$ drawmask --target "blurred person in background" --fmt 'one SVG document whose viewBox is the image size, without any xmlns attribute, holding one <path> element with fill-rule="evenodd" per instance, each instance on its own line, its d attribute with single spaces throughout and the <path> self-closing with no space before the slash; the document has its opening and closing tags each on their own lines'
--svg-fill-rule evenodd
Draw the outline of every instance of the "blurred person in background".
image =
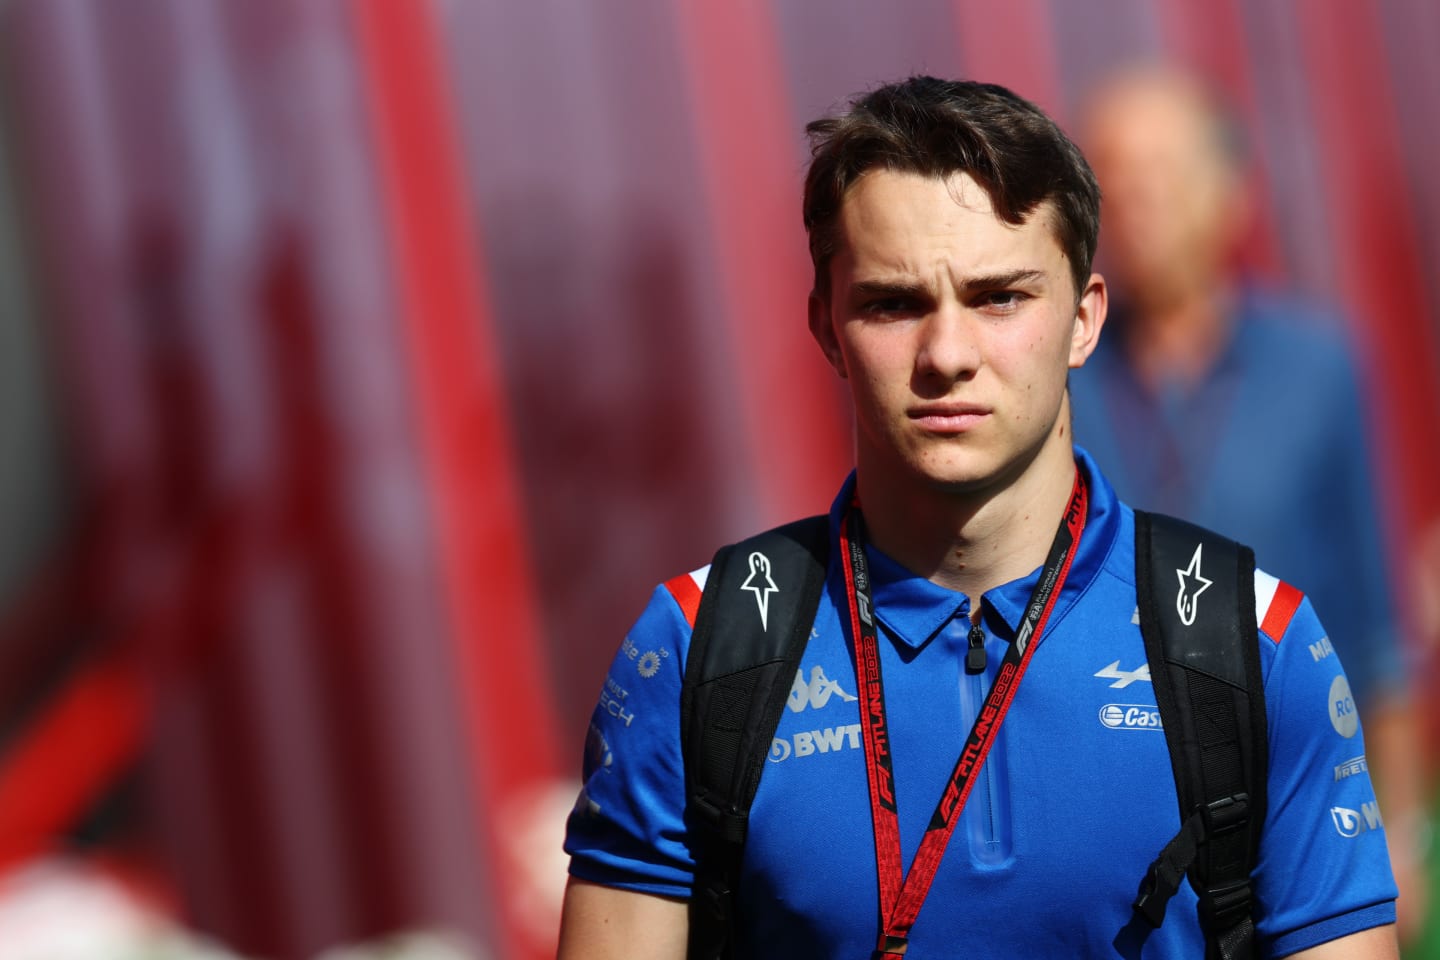
<svg viewBox="0 0 1440 960">
<path fill-rule="evenodd" d="M 1103 265 L 1116 290 L 1110 330 L 1084 368 L 1071 379 L 1076 440 L 1105 465 L 1119 496 L 1139 507 L 1181 516 L 1249 544 L 1263 561 L 1311 597 L 1342 661 L 1363 720 L 1369 756 L 1399 889 L 1398 923 L 1402 942 L 1412 940 L 1423 923 L 1426 903 L 1423 838 L 1427 835 L 1417 723 L 1409 700 L 1373 477 L 1365 393 L 1341 325 L 1333 311 L 1245 283 L 1237 266 L 1254 213 L 1237 126 L 1219 99 L 1196 78 L 1158 64 L 1122 70 L 1095 89 L 1082 115 L 1081 140 L 1098 176 L 1104 199 Z"/>
</svg>

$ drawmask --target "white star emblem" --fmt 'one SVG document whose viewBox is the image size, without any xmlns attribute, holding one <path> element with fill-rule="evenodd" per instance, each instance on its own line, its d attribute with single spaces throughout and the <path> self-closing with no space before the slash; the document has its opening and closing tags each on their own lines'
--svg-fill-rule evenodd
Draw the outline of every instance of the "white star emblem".
<svg viewBox="0 0 1440 960">
<path fill-rule="evenodd" d="M 771 563 L 763 553 L 754 552 L 749 555 L 750 575 L 740 589 L 754 592 L 762 623 L 762 629 L 768 631 L 768 602 L 770 594 L 780 592 L 771 577 Z"/>
<path fill-rule="evenodd" d="M 1200 574 L 1203 545 L 1199 543 L 1187 569 L 1177 569 L 1180 587 L 1176 602 L 1178 615 L 1185 626 L 1192 625 L 1196 617 L 1198 597 L 1214 582 Z"/>
</svg>

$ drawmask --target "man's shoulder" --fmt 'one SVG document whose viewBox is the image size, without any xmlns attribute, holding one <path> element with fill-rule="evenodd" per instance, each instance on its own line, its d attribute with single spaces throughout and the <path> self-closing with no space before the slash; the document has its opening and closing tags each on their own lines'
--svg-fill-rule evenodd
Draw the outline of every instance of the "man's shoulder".
<svg viewBox="0 0 1440 960">
<path fill-rule="evenodd" d="M 776 576 L 797 575 L 796 565 L 806 563 L 806 554 L 823 565 L 827 559 L 831 534 L 831 518 L 825 514 L 816 514 L 756 531 L 720 546 L 714 552 L 712 561 L 694 569 L 671 577 L 658 585 L 651 602 L 652 607 L 662 600 L 670 601 L 690 628 L 694 628 L 706 588 L 725 571 L 716 570 L 715 561 L 721 561 L 730 575 L 741 577 L 742 597 L 753 591 L 763 596 L 794 593 L 794 589 L 776 582 Z"/>
<path fill-rule="evenodd" d="M 1242 346 L 1247 353 L 1261 355 L 1284 367 L 1349 367 L 1352 355 L 1349 328 L 1342 314 L 1318 302 L 1274 290 L 1252 290 L 1243 295 L 1240 310 Z"/>
</svg>

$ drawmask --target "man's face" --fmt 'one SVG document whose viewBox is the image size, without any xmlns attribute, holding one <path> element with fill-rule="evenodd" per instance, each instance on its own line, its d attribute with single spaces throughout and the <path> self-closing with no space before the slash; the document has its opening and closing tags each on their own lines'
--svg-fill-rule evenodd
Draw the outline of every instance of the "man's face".
<svg viewBox="0 0 1440 960">
<path fill-rule="evenodd" d="M 1104 281 L 1092 276 L 1077 310 L 1069 264 L 1052 230 L 1048 205 L 1016 227 L 995 216 L 988 196 L 967 174 L 942 179 L 875 169 L 850 188 L 840 212 L 840 245 L 831 262 L 829 300 L 811 299 L 811 328 L 833 366 L 850 381 L 857 417 L 858 463 L 862 477 L 879 473 L 956 492 L 979 491 L 1017 476 L 1047 444 L 1064 444 L 1067 461 L 1070 439 L 1058 429 L 1069 368 L 1081 365 L 1092 350 L 1104 317 Z"/>
<path fill-rule="evenodd" d="M 1162 308 L 1214 287 L 1222 280 L 1246 219 L 1242 187 L 1231 161 L 1225 157 L 1203 99 L 1181 79 L 1160 74 L 1119 82 L 1101 93 L 1087 111 L 1085 148 L 1105 196 L 1105 256 L 1119 284 L 1143 306 Z"/>
</svg>

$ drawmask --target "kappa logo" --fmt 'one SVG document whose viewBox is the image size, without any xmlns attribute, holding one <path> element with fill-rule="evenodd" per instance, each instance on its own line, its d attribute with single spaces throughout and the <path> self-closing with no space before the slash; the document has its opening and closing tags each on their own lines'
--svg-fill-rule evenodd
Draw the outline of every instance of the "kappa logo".
<svg viewBox="0 0 1440 960">
<path fill-rule="evenodd" d="M 771 576 L 771 563 L 767 556 L 757 551 L 750 554 L 748 560 L 751 573 L 740 589 L 754 592 L 762 624 L 762 629 L 768 632 L 768 602 L 771 594 L 780 592 Z"/>
<path fill-rule="evenodd" d="M 1120 661 L 1116 660 L 1093 675 L 1098 678 L 1115 680 L 1109 686 L 1115 689 L 1124 689 L 1132 683 L 1137 681 L 1152 682 L 1149 663 L 1142 664 L 1137 670 L 1127 671 L 1119 668 Z"/>
<path fill-rule="evenodd" d="M 803 711 L 808 707 L 820 709 L 826 706 L 832 696 L 838 696 L 842 701 L 851 702 L 856 701 L 856 697 L 845 692 L 838 683 L 827 678 L 821 666 L 812 666 L 809 683 L 805 681 L 802 670 L 797 669 L 794 682 L 787 699 L 787 706 L 793 712 L 798 713 Z"/>
<path fill-rule="evenodd" d="M 1200 569 L 1202 558 L 1203 544 L 1198 544 L 1187 569 L 1176 569 L 1180 586 L 1176 602 L 1177 612 L 1182 623 L 1187 626 L 1193 625 L 1198 607 L 1198 599 L 1213 582 L 1202 575 Z"/>
</svg>

